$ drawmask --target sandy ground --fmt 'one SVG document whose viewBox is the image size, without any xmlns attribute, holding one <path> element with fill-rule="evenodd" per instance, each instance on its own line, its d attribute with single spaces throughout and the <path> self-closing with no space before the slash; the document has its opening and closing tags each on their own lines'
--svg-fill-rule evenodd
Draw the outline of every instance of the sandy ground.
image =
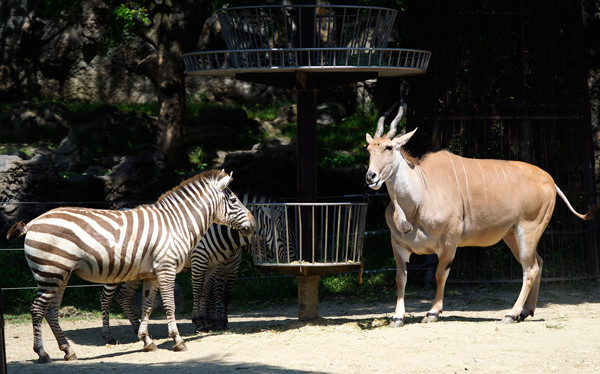
<svg viewBox="0 0 600 374">
<path fill-rule="evenodd" d="M 188 351 L 173 353 L 164 318 L 154 318 L 149 329 L 160 350 L 151 353 L 145 352 L 125 320 L 113 320 L 113 334 L 120 342 L 116 345 L 108 346 L 103 344 L 99 319 L 63 320 L 62 325 L 79 359 L 65 363 L 47 324 L 44 331 L 44 344 L 53 361 L 50 365 L 35 364 L 37 356 L 32 349 L 32 332 L 30 323 L 7 323 L 5 330 L 8 373 L 90 373 L 123 372 L 165 373 L 169 370 L 179 373 L 313 373 L 459 373 L 471 372 L 486 373 L 600 373 L 600 282 L 567 286 L 543 284 L 535 317 L 519 324 L 504 325 L 499 322 L 516 298 L 520 286 L 456 287 L 446 294 L 446 308 L 439 323 L 419 324 L 430 304 L 434 290 L 420 291 L 408 295 L 407 306 L 409 317 L 406 325 L 398 329 L 387 328 L 387 324 L 393 312 L 395 300 L 369 302 L 366 298 L 323 300 L 319 303 L 320 318 L 312 323 L 297 322 L 297 310 L 294 302 L 254 312 L 234 313 L 230 315 L 230 330 L 222 333 L 195 333 L 188 319 L 179 319 L 180 331 L 187 344 Z"/>
</svg>

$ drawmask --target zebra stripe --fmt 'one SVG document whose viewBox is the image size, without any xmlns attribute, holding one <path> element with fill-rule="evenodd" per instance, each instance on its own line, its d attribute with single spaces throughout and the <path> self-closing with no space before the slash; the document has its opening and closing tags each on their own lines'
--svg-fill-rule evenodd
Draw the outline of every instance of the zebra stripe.
<svg viewBox="0 0 600 374">
<path fill-rule="evenodd" d="M 241 235 L 239 231 L 220 225 L 212 225 L 205 235 L 193 250 L 190 258 L 191 262 L 194 302 L 194 310 L 192 320 L 196 326 L 196 331 L 203 331 L 227 329 L 228 308 L 232 289 L 241 260 L 242 249 L 248 249 L 252 242 L 257 236 L 267 243 L 260 248 L 268 250 L 271 254 L 263 253 L 263 258 L 274 253 L 278 253 L 282 261 L 289 262 L 286 243 L 280 237 L 276 239 L 276 232 L 283 233 L 286 228 L 285 215 L 282 211 L 277 214 L 258 208 L 254 213 L 258 230 L 252 237 Z M 139 321 L 132 308 L 131 302 L 142 281 L 126 282 L 121 288 L 117 301 L 130 321 L 135 333 L 139 326 Z M 109 312 L 112 299 L 118 288 L 118 284 L 106 284 L 101 295 L 101 304 L 103 325 L 102 336 L 107 344 L 115 344 L 116 341 L 110 333 Z M 271 198 L 245 193 L 242 198 L 244 204 L 277 202 Z M 290 241 L 290 256 L 292 262 L 295 258 L 295 247 L 294 230 L 289 233 Z"/>
<path fill-rule="evenodd" d="M 67 360 L 76 359 L 76 355 L 69 345 L 58 323 L 58 311 L 67 282 L 73 272 L 85 280 L 100 283 L 116 283 L 145 278 L 144 290 L 147 297 L 143 307 L 143 317 L 138 332 L 139 339 L 144 341 L 144 350 L 155 350 L 156 346 L 147 334 L 148 321 L 156 291 L 160 287 L 169 327 L 169 334 L 175 341 L 174 350 L 187 350 L 175 323 L 173 287 L 176 273 L 184 267 L 191 251 L 213 222 L 228 225 L 247 234 L 254 230 L 254 218 L 237 197 L 226 187 L 231 179 L 227 172 L 207 171 L 187 180 L 163 195 L 153 204 L 140 206 L 130 210 L 120 211 L 80 208 L 57 208 L 43 214 L 25 225 L 21 223 L 15 224 L 8 234 L 9 240 L 25 234 L 25 255 L 38 287 L 38 293 L 32 305 L 32 316 L 34 331 L 34 351 L 39 354 L 39 362 L 49 362 L 50 358 L 44 350 L 41 332 L 41 322 L 45 316 Z"/>
</svg>

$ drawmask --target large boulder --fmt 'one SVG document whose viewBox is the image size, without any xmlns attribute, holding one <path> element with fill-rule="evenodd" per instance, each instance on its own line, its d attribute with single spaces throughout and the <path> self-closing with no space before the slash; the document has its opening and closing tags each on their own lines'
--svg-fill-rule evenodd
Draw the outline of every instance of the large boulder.
<svg viewBox="0 0 600 374">
<path fill-rule="evenodd" d="M 0 233 L 6 233 L 13 223 L 20 220 L 27 221 L 56 206 L 57 196 L 57 188 L 59 177 L 50 155 L 46 154 L 38 154 L 29 160 L 23 160 L 19 156 L 9 155 L 0 155 L 0 204 Z M 5 235 L 0 235 L 0 244 L 6 244 Z"/>
</svg>

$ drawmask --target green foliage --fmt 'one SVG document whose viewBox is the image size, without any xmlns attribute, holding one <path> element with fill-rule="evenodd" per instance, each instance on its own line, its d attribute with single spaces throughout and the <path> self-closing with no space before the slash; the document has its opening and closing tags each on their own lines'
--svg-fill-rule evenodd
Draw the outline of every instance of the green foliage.
<svg viewBox="0 0 600 374">
<path fill-rule="evenodd" d="M 149 116 L 157 116 L 159 111 L 158 102 L 154 101 L 146 103 L 119 103 L 115 104 L 115 107 L 120 110 L 126 112 L 141 112 L 146 114 Z"/>
<path fill-rule="evenodd" d="M 375 128 L 378 117 L 374 112 L 368 114 L 357 112 L 345 118 L 339 123 L 318 127 L 318 144 L 321 149 L 318 162 L 320 167 L 339 167 L 351 165 L 357 163 L 368 163 L 368 157 L 364 151 L 365 143 L 365 133 L 370 132 Z M 401 130 L 403 123 L 398 126 Z"/>
<path fill-rule="evenodd" d="M 330 154 L 322 157 L 318 161 L 319 166 L 326 167 L 342 167 L 354 164 L 357 160 L 357 155 L 350 154 L 346 152 L 334 152 Z M 361 156 L 359 161 L 363 161 Z"/>
<path fill-rule="evenodd" d="M 243 108 L 247 113 L 249 118 L 253 118 L 259 120 L 267 120 L 267 121 L 276 119 L 279 111 L 281 108 L 287 105 L 290 105 L 290 103 L 283 103 L 276 105 L 269 104 L 261 105 L 257 104 L 253 106 L 249 107 L 245 106 Z"/>
<path fill-rule="evenodd" d="M 194 169 L 199 170 L 204 170 L 207 166 L 206 160 L 207 156 L 202 147 L 201 146 L 197 146 L 191 149 L 188 153 L 188 158 L 190 163 Z"/>
<path fill-rule="evenodd" d="M 17 103 L 10 102 L 6 103 L 4 102 L 0 102 L 0 113 L 5 113 L 10 111 Z"/>
<path fill-rule="evenodd" d="M 147 8 L 136 2 L 129 2 L 129 5 L 123 3 L 118 1 L 105 0 L 105 3 L 109 6 L 110 12 L 105 23 L 105 31 L 101 40 L 102 49 L 105 51 L 120 45 L 129 43 L 137 33 L 145 27 L 150 26 L 150 21 Z"/>
</svg>

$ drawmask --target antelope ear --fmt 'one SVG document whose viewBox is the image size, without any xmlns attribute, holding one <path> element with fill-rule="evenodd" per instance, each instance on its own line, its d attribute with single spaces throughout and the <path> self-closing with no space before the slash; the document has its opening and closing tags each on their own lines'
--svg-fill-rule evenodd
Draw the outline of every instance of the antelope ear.
<svg viewBox="0 0 600 374">
<path fill-rule="evenodd" d="M 393 139 L 394 144 L 397 146 L 402 146 L 408 142 L 417 130 L 419 128 L 415 128 L 414 130 L 409 133 L 399 136 Z"/>
<path fill-rule="evenodd" d="M 232 175 L 227 175 L 219 180 L 217 183 L 217 188 L 222 190 L 226 188 L 230 182 L 232 177 L 230 176 Z"/>
<path fill-rule="evenodd" d="M 366 136 L 366 140 L 369 145 L 373 140 L 373 139 L 370 134 L 367 133 Z"/>
</svg>

